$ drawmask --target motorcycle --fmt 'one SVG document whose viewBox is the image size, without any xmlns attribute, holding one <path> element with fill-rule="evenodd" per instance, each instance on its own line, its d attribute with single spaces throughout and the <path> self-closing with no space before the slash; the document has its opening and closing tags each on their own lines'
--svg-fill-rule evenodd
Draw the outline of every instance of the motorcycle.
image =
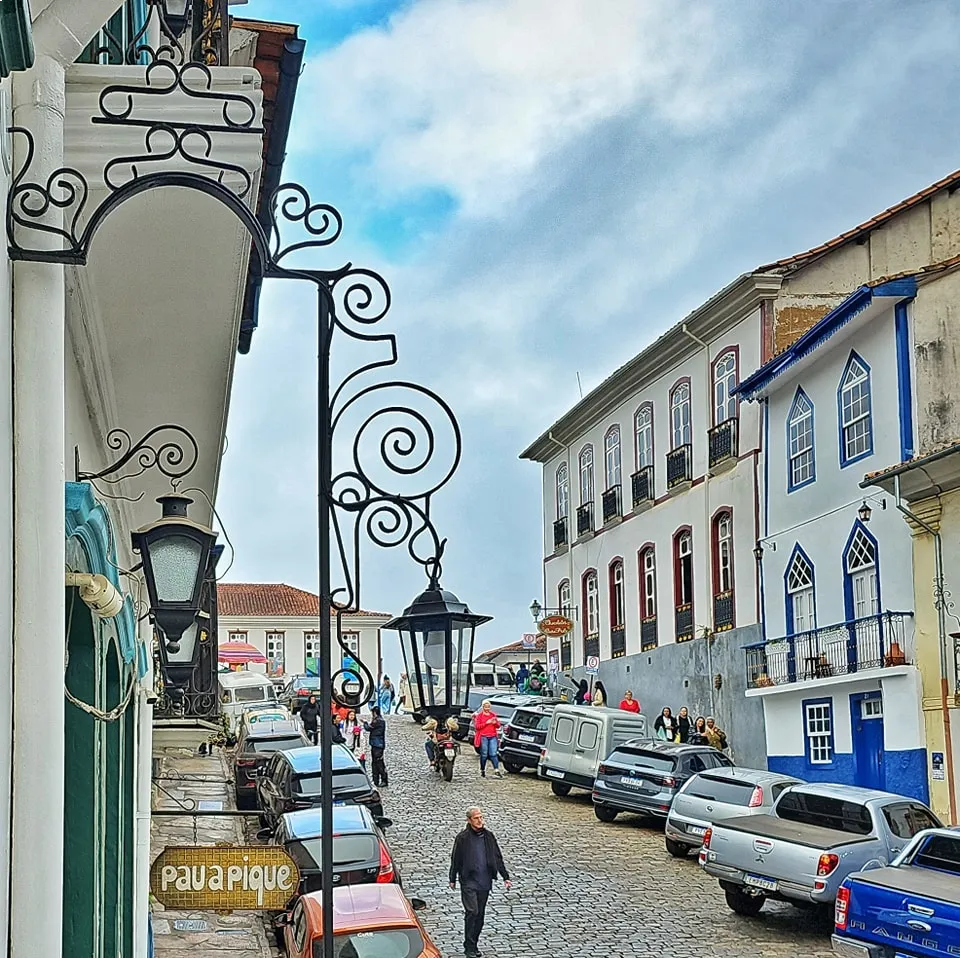
<svg viewBox="0 0 960 958">
<path fill-rule="evenodd" d="M 442 775 L 446 782 L 452 781 L 455 760 L 460 750 L 460 743 L 455 740 L 450 731 L 438 731 L 435 736 L 434 743 L 434 753 L 431 765 L 435 772 Z"/>
</svg>

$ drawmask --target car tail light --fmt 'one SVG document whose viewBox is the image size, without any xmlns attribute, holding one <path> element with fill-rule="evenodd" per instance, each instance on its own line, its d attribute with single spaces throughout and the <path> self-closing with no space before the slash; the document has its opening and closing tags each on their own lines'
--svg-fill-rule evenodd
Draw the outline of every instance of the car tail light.
<svg viewBox="0 0 960 958">
<path fill-rule="evenodd" d="M 609 774 L 611 770 L 610 767 L 603 764 L 598 766 L 598 775 Z"/>
<path fill-rule="evenodd" d="M 842 885 L 838 892 L 835 904 L 835 925 L 838 930 L 846 930 L 847 926 L 850 895 L 850 889 Z"/>
<path fill-rule="evenodd" d="M 712 837 L 712 828 L 708 827 L 705 832 L 703 838 L 702 845 L 702 849 L 709 849 Z"/>
<path fill-rule="evenodd" d="M 296 695 L 301 696 L 305 696 L 309 697 L 310 694 L 313 694 L 307 689 L 300 689 L 296 691 Z"/>
<path fill-rule="evenodd" d="M 236 759 L 236 765 L 242 767 L 247 767 L 255 765 L 255 760 L 251 759 Z"/>
<path fill-rule="evenodd" d="M 817 876 L 823 877 L 828 876 L 835 870 L 839 863 L 839 858 L 837 855 L 824 853 L 819 858 L 817 870 Z"/>
<path fill-rule="evenodd" d="M 753 791 L 749 800 L 748 807 L 754 808 L 762 806 L 763 801 L 763 790 L 761 786 L 756 786 Z"/>
<path fill-rule="evenodd" d="M 381 841 L 380 846 L 380 863 L 376 883 L 392 883 L 394 880 L 394 865 L 385 844 Z"/>
<path fill-rule="evenodd" d="M 672 776 L 663 776 L 661 780 L 663 786 L 668 787 L 676 787 L 678 783 L 676 778 Z"/>
</svg>

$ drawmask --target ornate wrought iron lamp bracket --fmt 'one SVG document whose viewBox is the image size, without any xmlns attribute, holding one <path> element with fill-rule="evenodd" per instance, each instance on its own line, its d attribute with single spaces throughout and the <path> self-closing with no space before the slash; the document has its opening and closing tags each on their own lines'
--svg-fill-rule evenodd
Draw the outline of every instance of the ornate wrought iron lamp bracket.
<svg viewBox="0 0 960 958">
<path fill-rule="evenodd" d="M 77 482 L 100 480 L 114 484 L 140 475 L 154 467 L 175 483 L 187 475 L 196 465 L 199 454 L 198 444 L 192 434 L 182 426 L 174 424 L 165 424 L 154 427 L 134 443 L 130 434 L 125 429 L 115 428 L 108 433 L 106 442 L 109 449 L 119 452 L 119 457 L 97 473 L 83 472 L 80 467 L 79 447 L 75 447 L 75 476 Z M 117 475 L 135 459 L 137 471 L 122 475 Z M 179 437 L 155 443 L 154 438 L 166 433 Z"/>
</svg>

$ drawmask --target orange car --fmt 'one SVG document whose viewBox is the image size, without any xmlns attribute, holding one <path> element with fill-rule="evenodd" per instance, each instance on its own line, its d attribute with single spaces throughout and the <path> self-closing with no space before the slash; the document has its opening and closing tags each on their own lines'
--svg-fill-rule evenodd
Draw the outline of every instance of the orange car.
<svg viewBox="0 0 960 958">
<path fill-rule="evenodd" d="M 340 958 L 441 958 L 441 954 L 421 924 L 415 912 L 426 905 L 418 899 L 409 902 L 399 885 L 368 884 L 334 887 L 334 953 Z M 322 944 L 321 891 L 303 895 L 290 913 L 279 919 L 284 929 L 284 945 L 288 958 L 322 958 Z"/>
</svg>

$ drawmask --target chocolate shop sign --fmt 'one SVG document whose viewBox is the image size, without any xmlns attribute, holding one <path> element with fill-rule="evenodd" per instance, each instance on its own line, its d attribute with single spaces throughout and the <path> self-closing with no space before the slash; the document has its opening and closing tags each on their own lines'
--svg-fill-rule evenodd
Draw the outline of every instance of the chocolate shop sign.
<svg viewBox="0 0 960 958">
<path fill-rule="evenodd" d="M 283 910 L 299 886 L 300 876 L 296 863 L 278 846 L 179 846 L 166 848 L 153 863 L 150 877 L 151 893 L 166 908 L 188 911 Z"/>
</svg>

